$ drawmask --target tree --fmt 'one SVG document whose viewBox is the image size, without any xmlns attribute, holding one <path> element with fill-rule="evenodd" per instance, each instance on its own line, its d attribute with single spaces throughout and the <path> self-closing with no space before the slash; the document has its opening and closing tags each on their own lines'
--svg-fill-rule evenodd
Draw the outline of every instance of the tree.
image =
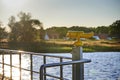
<svg viewBox="0 0 120 80">
<path fill-rule="evenodd" d="M 20 12 L 20 14 L 19 12 L 17 16 L 19 17 L 20 21 L 24 21 L 22 22 L 27 21 L 31 19 L 31 14 L 29 13 Z"/>
<path fill-rule="evenodd" d="M 67 37 L 66 36 L 68 29 L 65 27 L 58 27 L 57 30 L 57 31 L 60 35 L 58 36 L 61 38 Z"/>
<path fill-rule="evenodd" d="M 115 37 L 120 38 L 120 20 L 116 20 L 118 21 L 112 22 L 114 23 L 110 25 L 109 28 L 109 34 L 113 37 Z"/>
<path fill-rule="evenodd" d="M 16 22 L 14 17 L 11 17 L 9 20 L 9 25 L 11 29 L 10 37 L 10 41 L 23 42 L 29 42 L 40 41 L 40 32 L 41 28 L 43 28 L 42 24 L 39 20 L 35 19 L 31 19 L 31 17 L 30 13 L 28 13 L 20 12 L 18 15 L 19 19 L 21 20 Z"/>
<path fill-rule="evenodd" d="M 59 38 L 64 38 L 65 37 L 68 30 L 66 27 L 54 27 L 56 26 L 52 27 L 47 29 L 46 30 L 48 34 L 49 35 L 58 34 Z"/>
<path fill-rule="evenodd" d="M 2 28 L 2 23 L 0 21 L 0 41 L 3 39 L 7 38 L 8 34 L 5 30 L 5 28 Z"/>
<path fill-rule="evenodd" d="M 100 34 L 108 34 L 109 30 L 108 27 L 104 26 L 99 26 L 95 29 L 95 33 Z"/>
<path fill-rule="evenodd" d="M 15 17 L 13 16 L 12 15 L 9 19 L 9 21 L 8 26 L 12 29 L 13 28 L 16 21 Z"/>
<path fill-rule="evenodd" d="M 69 30 L 74 31 L 80 31 L 89 32 L 93 31 L 92 28 L 90 28 L 79 26 L 73 26 L 69 28 Z"/>
</svg>

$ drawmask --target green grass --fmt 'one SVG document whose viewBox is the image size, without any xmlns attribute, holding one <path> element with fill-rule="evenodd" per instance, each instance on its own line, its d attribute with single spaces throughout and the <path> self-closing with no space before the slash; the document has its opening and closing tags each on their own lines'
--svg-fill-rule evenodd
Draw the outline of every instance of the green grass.
<svg viewBox="0 0 120 80">
<path fill-rule="evenodd" d="M 84 48 L 85 50 L 83 51 L 88 52 L 110 52 L 111 51 L 116 52 L 120 52 L 120 48 L 116 47 L 108 46 L 86 46 L 88 47 L 84 46 Z"/>
<path fill-rule="evenodd" d="M 47 52 L 58 53 L 65 52 L 66 53 L 71 52 L 72 48 L 70 47 L 48 47 L 46 48 Z"/>
</svg>

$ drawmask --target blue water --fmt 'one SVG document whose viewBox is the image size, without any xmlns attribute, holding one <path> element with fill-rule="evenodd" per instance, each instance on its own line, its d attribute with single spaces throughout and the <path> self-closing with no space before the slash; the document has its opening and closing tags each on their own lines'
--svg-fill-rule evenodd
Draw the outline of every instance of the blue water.
<svg viewBox="0 0 120 80">
<path fill-rule="evenodd" d="M 84 54 L 84 58 L 88 58 L 92 60 L 92 62 L 87 64 L 85 64 L 85 80 L 120 80 L 120 52 L 96 52 L 98 53 L 94 53 Z"/>
<path fill-rule="evenodd" d="M 91 59 L 93 61 L 89 63 L 87 63 L 85 64 L 84 69 L 84 76 L 85 80 L 120 80 L 120 52 L 95 52 L 93 53 L 85 53 L 84 52 L 83 57 L 87 59 Z M 33 67 L 34 71 L 39 71 L 40 65 L 44 64 L 43 63 L 43 57 L 35 56 L 33 56 Z M 64 66 L 63 70 L 64 74 L 64 77 L 68 79 L 68 80 L 72 80 L 72 66 L 70 65 L 68 66 Z M 30 60 L 29 55 L 22 55 L 22 66 L 27 69 L 30 69 Z M 47 73 L 49 73 L 53 75 L 59 76 L 60 72 L 59 74 L 59 70 L 60 68 L 58 67 L 54 67 L 56 68 L 49 68 L 47 69 Z M 30 80 L 30 75 L 29 75 L 30 73 L 26 71 L 22 71 L 22 80 Z M 55 58 L 52 58 L 48 57 L 47 59 L 47 63 L 54 63 L 59 62 L 59 59 Z M 18 65 L 19 60 L 16 60 L 20 58 L 19 57 L 18 55 L 13 55 L 14 60 L 12 60 L 17 62 L 12 64 L 14 64 Z M 65 53 L 63 54 L 53 54 L 56 55 L 63 56 L 67 56 L 71 57 L 71 54 L 67 53 L 65 55 Z M 39 75 L 37 74 L 33 74 L 34 76 L 34 80 L 39 80 Z M 16 73 L 17 73 L 19 72 L 15 72 L 18 70 L 13 70 L 13 74 L 16 74 L 15 77 L 18 77 Z M 47 77 L 47 80 L 58 80 L 56 79 L 52 79 L 49 77 Z M 6 54 L 5 59 L 6 59 L 10 60 L 9 59 L 9 55 L 7 56 Z M 5 72 L 8 73 L 7 69 L 9 68 L 6 68 Z M 64 61 L 69 61 L 65 59 Z M 15 80 L 18 78 L 13 79 Z M 1 58 L 0 60 L 1 62 Z M 0 67 L 2 67 L 1 65 Z"/>
</svg>

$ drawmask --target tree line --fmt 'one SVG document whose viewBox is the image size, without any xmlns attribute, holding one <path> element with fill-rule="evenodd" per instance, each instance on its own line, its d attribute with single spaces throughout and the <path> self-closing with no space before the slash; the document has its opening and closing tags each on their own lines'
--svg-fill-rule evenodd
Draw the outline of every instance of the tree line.
<svg viewBox="0 0 120 80">
<path fill-rule="evenodd" d="M 9 26 L 11 31 L 9 33 L 5 31 L 5 28 L 2 28 L 2 23 L 0 23 L 0 40 L 7 38 L 9 40 L 7 41 L 16 42 L 38 42 L 44 39 L 45 34 L 47 33 L 48 35 L 53 34 L 58 34 L 60 39 L 65 37 L 67 32 L 70 31 L 78 31 L 91 32 L 91 31 L 95 33 L 96 34 L 107 34 L 111 37 L 115 37 L 120 38 L 120 20 L 117 20 L 109 25 L 110 26 L 104 26 L 92 27 L 78 26 L 74 26 L 67 28 L 69 27 L 63 26 L 59 27 L 55 26 L 45 29 L 44 28 L 43 23 L 37 19 L 32 19 L 32 17 L 30 13 L 21 12 L 16 16 L 20 19 L 19 20 L 18 22 L 14 16 L 11 16 L 9 19 L 8 26 Z"/>
</svg>

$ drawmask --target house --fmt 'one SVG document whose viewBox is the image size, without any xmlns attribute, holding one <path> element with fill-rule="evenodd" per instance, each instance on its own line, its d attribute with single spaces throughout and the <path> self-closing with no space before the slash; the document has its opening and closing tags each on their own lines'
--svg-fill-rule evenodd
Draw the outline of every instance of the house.
<svg viewBox="0 0 120 80">
<path fill-rule="evenodd" d="M 99 39 L 97 38 L 102 39 L 106 39 L 110 36 L 108 34 L 102 33 L 100 34 L 95 34 L 93 38 L 96 38 Z"/>
<path fill-rule="evenodd" d="M 108 38 L 108 34 L 103 34 L 105 33 L 101 34 L 98 34 L 99 38 L 102 39 L 107 39 Z"/>
<path fill-rule="evenodd" d="M 59 34 L 57 33 L 51 33 L 47 35 L 50 37 L 48 38 L 53 39 L 59 39 Z"/>
</svg>

